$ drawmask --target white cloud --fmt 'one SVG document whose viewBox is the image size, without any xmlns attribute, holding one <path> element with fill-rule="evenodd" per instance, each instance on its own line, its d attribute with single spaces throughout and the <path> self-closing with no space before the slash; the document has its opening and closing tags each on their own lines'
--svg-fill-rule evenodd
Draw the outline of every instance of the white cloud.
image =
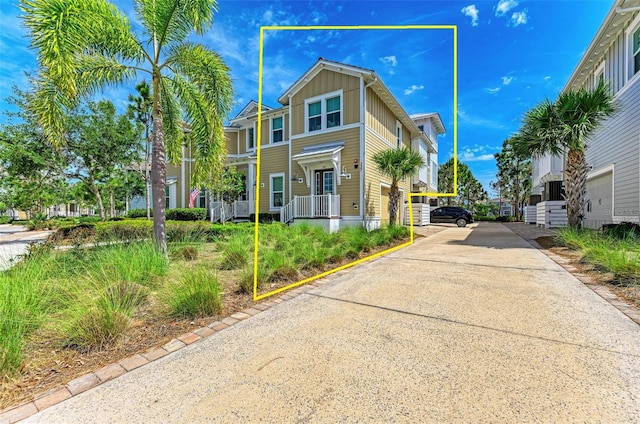
<svg viewBox="0 0 640 424">
<path fill-rule="evenodd" d="M 472 4 L 461 9 L 461 11 L 464 15 L 472 18 L 472 22 L 471 23 L 472 26 L 478 26 L 479 20 L 479 11 L 474 4 Z"/>
<path fill-rule="evenodd" d="M 546 82 L 547 81 L 551 79 L 551 76 L 548 76 L 548 75 L 543 78 Z"/>
<path fill-rule="evenodd" d="M 502 78 L 502 82 L 505 86 L 510 84 L 515 78 L 511 76 L 503 76 Z"/>
<path fill-rule="evenodd" d="M 526 9 L 521 12 L 517 12 L 513 13 L 510 22 L 514 27 L 519 25 L 526 24 L 528 19 L 527 13 L 527 9 Z"/>
<path fill-rule="evenodd" d="M 490 94 L 497 94 L 501 89 L 501 87 L 497 87 L 493 88 L 487 88 L 484 90 Z"/>
<path fill-rule="evenodd" d="M 515 0 L 500 0 L 496 8 L 496 12 L 495 15 L 498 16 L 504 16 L 508 11 L 512 9 L 518 5 L 518 2 Z"/>
<path fill-rule="evenodd" d="M 470 126 L 480 127 L 492 129 L 498 129 L 502 130 L 506 128 L 501 122 L 492 120 L 469 114 L 469 113 L 458 107 L 458 117 L 460 118 L 460 122 L 464 123 Z"/>
<path fill-rule="evenodd" d="M 395 55 L 393 55 L 389 56 L 381 57 L 380 60 L 382 63 L 390 65 L 393 67 L 397 66 L 397 59 Z"/>
<path fill-rule="evenodd" d="M 410 95 L 419 90 L 423 90 L 425 86 L 421 85 L 411 85 L 410 87 L 404 90 L 404 94 L 406 95 Z"/>
<path fill-rule="evenodd" d="M 466 147 L 458 151 L 458 159 L 463 162 L 475 162 L 495 160 L 494 153 L 488 153 L 492 150 L 496 150 L 496 148 L 488 145 L 483 146 L 475 145 L 472 147 Z"/>
</svg>

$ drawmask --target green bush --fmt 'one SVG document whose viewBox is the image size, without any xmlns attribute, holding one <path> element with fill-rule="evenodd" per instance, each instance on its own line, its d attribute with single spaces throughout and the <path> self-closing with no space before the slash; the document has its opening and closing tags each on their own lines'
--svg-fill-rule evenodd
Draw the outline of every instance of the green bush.
<svg viewBox="0 0 640 424">
<path fill-rule="evenodd" d="M 132 219 L 137 218 L 146 218 L 147 214 L 146 209 L 132 209 L 127 212 L 127 217 Z M 153 211 L 151 208 L 150 213 L 150 217 L 153 217 Z"/>
<path fill-rule="evenodd" d="M 265 223 L 280 222 L 280 213 L 260 213 L 259 216 L 259 223 Z M 255 214 L 250 214 L 249 219 L 250 222 L 255 223 Z"/>
<path fill-rule="evenodd" d="M 177 208 L 173 209 L 166 209 L 166 220 L 187 221 L 192 221 L 205 220 L 207 215 L 207 208 Z"/>
<path fill-rule="evenodd" d="M 6 224 L 10 223 L 10 218 L 7 216 L 0 216 L 0 224 Z"/>
<path fill-rule="evenodd" d="M 95 224 L 96 235 L 97 241 L 115 242 L 122 241 L 130 241 L 151 238 L 153 231 L 153 224 L 151 221 L 141 220 L 128 220 L 124 221 L 115 221 L 99 222 Z"/>
<path fill-rule="evenodd" d="M 473 215 L 474 221 L 495 221 L 497 220 L 495 216 L 477 215 Z"/>
<path fill-rule="evenodd" d="M 618 224 L 609 224 L 603 225 L 602 230 L 603 234 L 619 239 L 635 239 L 640 238 L 640 225 L 636 223 L 630 222 L 622 222 Z"/>
<path fill-rule="evenodd" d="M 167 221 L 166 226 L 166 232 L 167 242 L 195 242 L 197 243 L 206 241 L 210 227 L 209 223 L 200 221 L 196 222 L 174 221 Z"/>
<path fill-rule="evenodd" d="M 250 254 L 252 250 L 252 241 L 249 234 L 235 233 L 229 237 L 227 241 L 220 243 L 220 249 L 222 256 L 220 265 L 220 269 L 227 270 L 244 268 L 249 263 L 250 259 Z"/>
</svg>

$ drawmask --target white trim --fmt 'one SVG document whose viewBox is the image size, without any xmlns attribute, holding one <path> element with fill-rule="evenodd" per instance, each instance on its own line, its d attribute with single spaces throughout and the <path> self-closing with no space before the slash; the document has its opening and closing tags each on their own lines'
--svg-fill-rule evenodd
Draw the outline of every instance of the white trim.
<svg viewBox="0 0 640 424">
<path fill-rule="evenodd" d="M 403 129 L 402 125 L 400 121 L 396 120 L 396 127 L 394 137 L 395 135 L 396 143 L 396 148 L 401 148 L 403 144 L 403 136 L 402 138 Z"/>
<path fill-rule="evenodd" d="M 269 207 L 270 211 L 281 211 L 279 210 L 288 203 L 285 202 L 286 184 L 286 180 L 284 171 L 279 173 L 269 173 Z M 283 182 L 282 193 L 282 198 L 283 206 L 273 206 L 273 185 L 272 181 L 274 177 L 282 177 Z"/>
<path fill-rule="evenodd" d="M 313 131 L 309 133 L 303 133 L 291 136 L 290 135 L 290 140 L 294 140 L 302 138 L 314 136 L 322 134 L 325 134 L 338 131 L 351 129 L 360 127 L 360 123 L 351 124 L 324 129 L 316 131 Z"/>
<path fill-rule="evenodd" d="M 625 45 L 624 56 L 625 60 L 624 75 L 624 82 L 625 84 L 639 74 L 640 74 L 640 70 L 637 74 L 632 74 L 633 66 L 632 60 L 633 54 L 632 50 L 633 46 L 631 40 L 633 36 L 634 32 L 640 29 L 640 13 L 636 17 L 625 30 L 624 36 L 625 38 Z"/>
<path fill-rule="evenodd" d="M 283 115 L 270 117 L 268 120 L 269 122 L 269 144 L 281 144 L 287 141 L 285 140 L 284 123 L 284 113 Z M 273 131 L 274 133 L 273 124 L 273 120 L 278 118 L 282 119 L 282 126 L 280 130 L 281 132 L 282 130 L 282 139 L 279 143 L 278 141 L 277 143 L 273 141 Z"/>
<path fill-rule="evenodd" d="M 288 113 L 288 133 L 289 137 L 287 142 L 288 146 L 288 175 L 292 176 L 292 159 L 291 161 L 292 153 L 292 143 L 290 142 L 292 134 L 292 113 L 291 96 L 289 96 Z M 293 184 L 289 184 L 289 191 L 287 201 L 287 203 L 291 202 L 292 198 L 292 188 Z"/>
<path fill-rule="evenodd" d="M 360 99 L 360 110 L 359 153 L 359 162 L 358 166 L 359 170 L 359 212 L 360 219 L 364 221 L 365 213 L 365 203 L 364 184 L 365 184 L 363 171 L 364 167 L 365 131 L 366 125 L 366 96 L 364 84 L 364 79 L 361 74 L 359 79 Z"/>
<path fill-rule="evenodd" d="M 274 148 L 275 148 L 289 144 L 291 144 L 287 141 L 285 142 L 280 142 L 273 144 L 269 144 L 261 146 L 261 150 L 265 149 Z"/>
<path fill-rule="evenodd" d="M 182 156 L 183 160 L 181 162 L 181 190 L 183 195 L 180 197 L 182 197 L 180 202 L 181 204 L 181 208 L 185 208 L 185 187 L 186 181 L 185 168 L 186 164 L 185 155 L 185 149 L 183 145 L 182 148 Z M 170 202 L 171 204 L 171 200 L 170 198 Z"/>
<path fill-rule="evenodd" d="M 343 100 L 344 102 L 343 88 L 335 91 L 312 97 L 304 100 L 304 118 L 305 116 L 304 130 L 305 134 L 316 134 L 335 128 L 340 128 L 343 126 L 344 118 L 344 109 Z M 340 97 L 340 122 L 338 126 L 329 128 L 327 126 L 327 121 L 326 100 L 338 96 Z M 309 124 L 308 105 L 311 103 L 316 103 L 320 102 L 321 109 L 320 110 L 320 117 L 321 121 L 320 126 L 320 130 L 313 131 L 309 131 Z"/>
<path fill-rule="evenodd" d="M 395 146 L 388 140 L 374 130 L 370 127 L 367 126 L 366 129 L 368 131 L 373 135 L 377 137 L 378 139 L 386 144 L 391 148 L 395 148 L 397 146 Z"/>
<path fill-rule="evenodd" d="M 587 175 L 587 180 L 594 178 L 611 171 L 611 172 L 614 171 L 614 164 L 610 164 L 610 165 L 594 170 L 590 171 Z"/>
<path fill-rule="evenodd" d="M 246 151 L 247 153 L 256 151 L 257 136 L 256 138 L 256 123 L 254 120 L 253 125 L 253 126 L 245 128 L 245 145 Z M 253 131 L 253 148 L 249 148 L 249 130 L 252 129 Z"/>
</svg>

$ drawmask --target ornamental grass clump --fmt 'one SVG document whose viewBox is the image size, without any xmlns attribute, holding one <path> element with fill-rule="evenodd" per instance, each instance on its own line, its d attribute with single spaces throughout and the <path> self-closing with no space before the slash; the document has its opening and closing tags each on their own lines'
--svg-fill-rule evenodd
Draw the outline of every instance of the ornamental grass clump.
<svg viewBox="0 0 640 424">
<path fill-rule="evenodd" d="M 212 316 L 221 313 L 223 308 L 222 295 L 222 289 L 218 281 L 218 277 L 202 265 L 197 267 L 188 269 L 184 272 L 179 280 L 167 285 L 160 296 L 169 308 L 169 312 L 171 316 L 191 317 Z"/>
</svg>

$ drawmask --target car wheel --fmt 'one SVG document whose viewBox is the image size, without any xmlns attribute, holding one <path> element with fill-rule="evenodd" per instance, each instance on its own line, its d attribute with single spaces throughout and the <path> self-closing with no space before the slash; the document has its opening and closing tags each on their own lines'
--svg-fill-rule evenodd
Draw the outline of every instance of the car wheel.
<svg viewBox="0 0 640 424">
<path fill-rule="evenodd" d="M 456 225 L 459 227 L 464 227 L 468 224 L 467 223 L 466 219 L 462 218 L 458 218 L 456 221 Z"/>
</svg>

